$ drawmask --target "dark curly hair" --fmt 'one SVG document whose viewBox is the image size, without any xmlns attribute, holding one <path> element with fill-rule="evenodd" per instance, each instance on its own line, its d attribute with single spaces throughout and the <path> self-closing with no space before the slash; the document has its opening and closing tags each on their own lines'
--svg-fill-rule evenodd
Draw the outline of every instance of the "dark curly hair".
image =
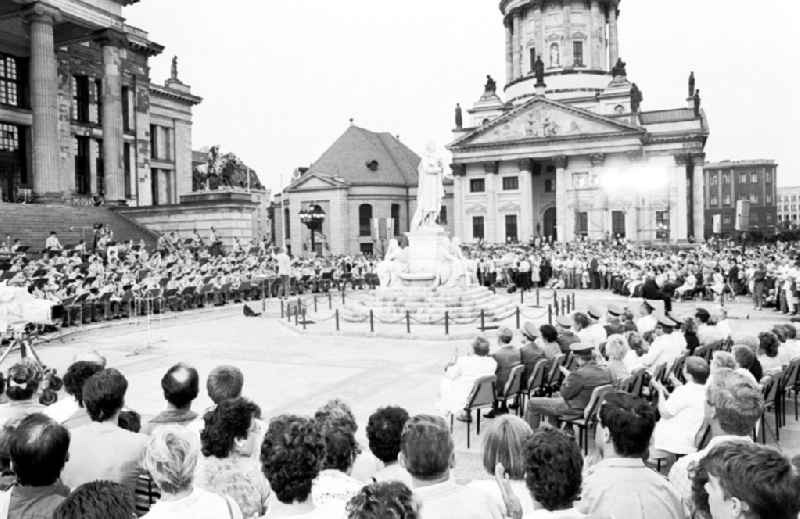
<svg viewBox="0 0 800 519">
<path fill-rule="evenodd" d="M 315 419 L 293 415 L 282 415 L 273 419 L 270 423 L 261 448 L 262 469 L 278 499 L 283 503 L 302 502 L 307 500 L 311 491 L 313 481 L 318 475 L 325 456 L 325 443 Z"/>
<path fill-rule="evenodd" d="M 524 451 L 526 470 L 526 484 L 533 498 L 545 508 L 550 511 L 569 509 L 580 495 L 581 491 L 583 461 L 580 450 L 574 439 L 559 431 L 551 428 L 542 428 L 537 431 L 527 440 Z"/>
<path fill-rule="evenodd" d="M 78 403 L 80 407 L 84 407 L 82 390 L 84 384 L 90 377 L 104 368 L 97 363 L 85 361 L 78 361 L 69 366 L 63 380 L 66 392 L 74 397 Z"/>
<path fill-rule="evenodd" d="M 400 407 L 389 406 L 378 409 L 370 416 L 366 430 L 370 451 L 384 463 L 392 463 L 397 461 L 403 428 L 409 417 L 408 411 Z"/>
<path fill-rule="evenodd" d="M 246 438 L 253 420 L 260 417 L 261 411 L 258 405 L 242 397 L 221 401 L 218 406 L 206 413 L 203 418 L 205 425 L 200 435 L 202 450 L 202 454 L 207 457 L 213 456 L 219 458 L 227 458 L 232 450 L 236 439 Z"/>
<path fill-rule="evenodd" d="M 325 457 L 322 465 L 322 469 L 331 469 L 338 470 L 342 472 L 348 472 L 360 451 L 360 448 L 355 438 L 354 432 L 349 422 L 344 420 L 335 420 L 328 423 L 319 423 L 320 430 L 323 435 L 325 446 Z"/>
<path fill-rule="evenodd" d="M 759 344 L 759 350 L 768 357 L 776 357 L 778 353 L 780 342 L 777 336 L 771 332 L 762 332 L 758 334 Z"/>
<path fill-rule="evenodd" d="M 376 482 L 365 486 L 346 504 L 347 519 L 416 519 L 420 517 L 418 504 L 414 499 L 412 492 L 404 483 L 398 481 Z"/>
<path fill-rule="evenodd" d="M 53 519 L 129 519 L 136 516 L 136 510 L 135 499 L 132 491 L 120 484 L 108 481 L 93 481 L 80 486 L 71 493 L 56 509 L 53 515 Z"/>
<path fill-rule="evenodd" d="M 317 410 L 313 418 L 323 427 L 334 422 L 340 422 L 340 426 L 350 428 L 354 434 L 357 429 L 357 425 L 355 417 L 349 405 L 338 399 L 332 399 Z"/>
</svg>

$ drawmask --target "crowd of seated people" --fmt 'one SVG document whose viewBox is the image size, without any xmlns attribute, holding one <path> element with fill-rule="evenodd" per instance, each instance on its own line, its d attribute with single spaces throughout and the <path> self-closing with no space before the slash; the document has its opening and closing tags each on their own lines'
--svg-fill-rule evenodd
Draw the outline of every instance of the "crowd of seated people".
<svg viewBox="0 0 800 519">
<path fill-rule="evenodd" d="M 309 259 L 292 258 L 283 250 L 256 239 L 244 246 L 235 238 L 232 248 L 224 249 L 214 235 L 205 240 L 200 235 L 181 241 L 172 233 L 160 237 L 155 250 L 149 250 L 144 242 L 114 242 L 112 230 L 100 227 L 90 245 L 83 241 L 73 246 L 64 246 L 52 232 L 41 255 L 31 255 L 8 236 L 0 250 L 0 285 L 26 287 L 34 297 L 50 300 L 57 309 L 54 314 L 65 324 L 85 323 L 142 314 L 223 304 L 267 297 L 285 297 L 305 293 L 374 287 L 378 284 L 374 258 L 363 256 L 334 256 Z"/>
<path fill-rule="evenodd" d="M 479 281 L 488 286 L 505 286 L 523 289 L 539 286 L 572 289 L 605 289 L 623 295 L 662 300 L 669 306 L 671 300 L 694 298 L 717 299 L 724 293 L 732 298 L 746 294 L 752 295 L 754 308 L 773 307 L 787 313 L 796 314 L 800 309 L 800 271 L 797 246 L 783 243 L 741 246 L 716 242 L 700 244 L 685 248 L 637 246 L 623 241 L 604 240 L 567 243 L 532 242 L 528 244 L 486 244 L 481 242 L 466 246 L 466 252 Z"/>
<path fill-rule="evenodd" d="M 417 414 L 396 406 L 382 406 L 360 425 L 346 403 L 334 398 L 311 415 L 265 416 L 257 402 L 246 397 L 244 374 L 234 366 L 218 366 L 204 376 L 187 362 L 167 368 L 161 381 L 165 409 L 146 421 L 125 406 L 129 382 L 125 374 L 92 351 L 75 358 L 61 377 L 29 360 L 17 362 L 2 377 L 3 400 L 0 404 L 0 516 L 25 519 L 54 518 L 285 518 L 375 519 L 389 517 L 418 519 L 626 517 L 635 519 L 742 518 L 795 518 L 800 510 L 800 481 L 796 468 L 776 449 L 753 442 L 754 432 L 768 417 L 770 385 L 779 382 L 796 389 L 800 354 L 793 325 L 776 326 L 757 337 L 731 335 L 724 341 L 712 318 L 699 327 L 662 319 L 642 335 L 636 325 L 649 309 L 614 308 L 604 313 L 595 308 L 560 318 L 557 326 L 524 324 L 521 333 L 500 329 L 496 345 L 477 337 L 468 356 L 456 356 L 445 371 L 441 415 Z M 454 469 L 460 462 L 447 416 L 456 412 L 463 421 L 471 419 L 466 400 L 477 378 L 509 378 L 519 365 L 530 380 L 547 373 L 533 390 L 530 400 L 498 401 L 489 415 L 493 419 L 482 433 L 482 471 L 466 483 L 456 480 Z M 214 405 L 206 410 L 195 406 L 203 383 Z M 701 338 L 691 354 L 684 334 L 690 328 Z M 357 438 L 358 425 L 365 426 L 367 442 L 362 446 Z M 573 435 L 577 423 L 588 428 L 586 433 Z M 759 361 L 764 367 L 759 378 L 752 372 Z M 780 359 L 776 369 L 764 358 Z"/>
</svg>

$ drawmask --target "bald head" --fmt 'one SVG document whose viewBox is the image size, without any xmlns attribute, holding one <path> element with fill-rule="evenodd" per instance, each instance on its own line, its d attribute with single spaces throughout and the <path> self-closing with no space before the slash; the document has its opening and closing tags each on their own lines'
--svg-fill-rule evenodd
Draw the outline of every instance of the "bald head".
<svg viewBox="0 0 800 519">
<path fill-rule="evenodd" d="M 165 398 L 169 404 L 178 409 L 186 409 L 190 408 L 192 401 L 197 397 L 199 390 L 199 377 L 196 369 L 183 363 L 179 363 L 171 367 L 163 377 L 161 383 Z"/>
</svg>

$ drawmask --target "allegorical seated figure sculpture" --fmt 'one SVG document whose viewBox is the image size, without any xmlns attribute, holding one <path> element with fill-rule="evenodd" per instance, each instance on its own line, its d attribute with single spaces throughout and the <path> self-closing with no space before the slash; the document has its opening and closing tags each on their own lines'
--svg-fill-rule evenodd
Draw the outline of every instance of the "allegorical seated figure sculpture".
<svg viewBox="0 0 800 519">
<path fill-rule="evenodd" d="M 402 285 L 401 274 L 408 271 L 407 252 L 399 246 L 398 240 L 393 238 L 389 242 L 384 260 L 377 264 L 376 271 L 382 288 L 396 287 Z"/>
<path fill-rule="evenodd" d="M 469 271 L 469 261 L 465 258 L 461 249 L 459 238 L 454 237 L 450 240 L 443 238 L 447 243 L 442 247 L 443 253 L 439 261 L 439 272 L 437 273 L 440 286 L 451 287 L 465 287 L 470 285 L 472 280 Z"/>
</svg>

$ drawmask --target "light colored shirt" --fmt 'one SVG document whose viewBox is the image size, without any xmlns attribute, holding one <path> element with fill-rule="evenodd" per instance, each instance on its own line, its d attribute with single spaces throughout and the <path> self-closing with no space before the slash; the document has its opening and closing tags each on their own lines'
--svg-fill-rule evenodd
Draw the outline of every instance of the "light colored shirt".
<svg viewBox="0 0 800 519">
<path fill-rule="evenodd" d="M 636 322 L 637 329 L 639 333 L 644 333 L 655 330 L 657 324 L 657 320 L 655 316 L 651 314 L 639 318 Z"/>
<path fill-rule="evenodd" d="M 503 510 L 490 500 L 485 494 L 476 492 L 465 486 L 456 484 L 452 478 L 447 481 L 431 485 L 413 488 L 413 492 L 421 502 L 424 517 L 434 519 L 503 519 Z"/>
<path fill-rule="evenodd" d="M 282 276 L 286 276 L 290 275 L 291 271 L 291 261 L 289 257 L 286 253 L 280 253 L 275 256 L 278 266 L 278 274 Z"/>
<path fill-rule="evenodd" d="M 651 374 L 660 364 L 670 364 L 682 354 L 685 349 L 685 341 L 681 342 L 672 337 L 675 333 L 671 334 L 665 334 L 657 337 L 654 341 L 647 353 L 640 357 L 640 367 L 646 367 Z M 677 335 L 681 340 L 683 337 L 679 332 Z"/>
<path fill-rule="evenodd" d="M 242 515 L 237 505 L 232 500 L 199 488 L 194 488 L 190 494 L 183 498 L 171 501 L 160 501 L 154 504 L 148 513 L 142 517 L 146 519 L 241 519 Z"/>
<path fill-rule="evenodd" d="M 684 515 L 679 494 L 663 476 L 645 466 L 641 458 L 610 458 L 601 461 L 586 471 L 582 487 L 582 495 L 577 507 L 580 511 L 594 516 L 633 519 L 682 519 Z"/>
<path fill-rule="evenodd" d="M 475 480 L 466 485 L 469 488 L 475 489 L 483 493 L 498 507 L 502 510 L 504 514 L 509 515 L 504 502 L 497 482 L 493 479 Z M 514 480 L 510 479 L 509 483 L 512 490 L 516 496 L 520 501 L 523 513 L 523 517 L 528 517 L 528 514 L 534 513 L 534 506 L 532 498 L 524 480 Z"/>
<path fill-rule="evenodd" d="M 398 463 L 392 463 L 379 470 L 373 475 L 373 479 L 377 482 L 392 481 L 400 481 L 410 488 L 412 487 L 412 478 L 408 471 Z"/>
<path fill-rule="evenodd" d="M 654 448 L 676 454 L 687 454 L 695 451 L 694 443 L 696 434 L 703 422 L 706 386 L 692 382 L 676 388 L 665 401 L 659 403 L 661 418 L 656 425 L 653 436 Z"/>
<path fill-rule="evenodd" d="M 687 455 L 682 457 L 675 462 L 670 470 L 668 477 L 669 481 L 678 493 L 681 499 L 687 517 L 690 517 L 694 508 L 692 493 L 692 480 L 690 472 L 690 468 L 694 467 L 698 461 L 702 459 L 716 446 L 726 442 L 736 441 L 741 442 L 752 443 L 752 439 L 748 436 L 723 435 L 712 438 L 704 449 Z"/>
</svg>

